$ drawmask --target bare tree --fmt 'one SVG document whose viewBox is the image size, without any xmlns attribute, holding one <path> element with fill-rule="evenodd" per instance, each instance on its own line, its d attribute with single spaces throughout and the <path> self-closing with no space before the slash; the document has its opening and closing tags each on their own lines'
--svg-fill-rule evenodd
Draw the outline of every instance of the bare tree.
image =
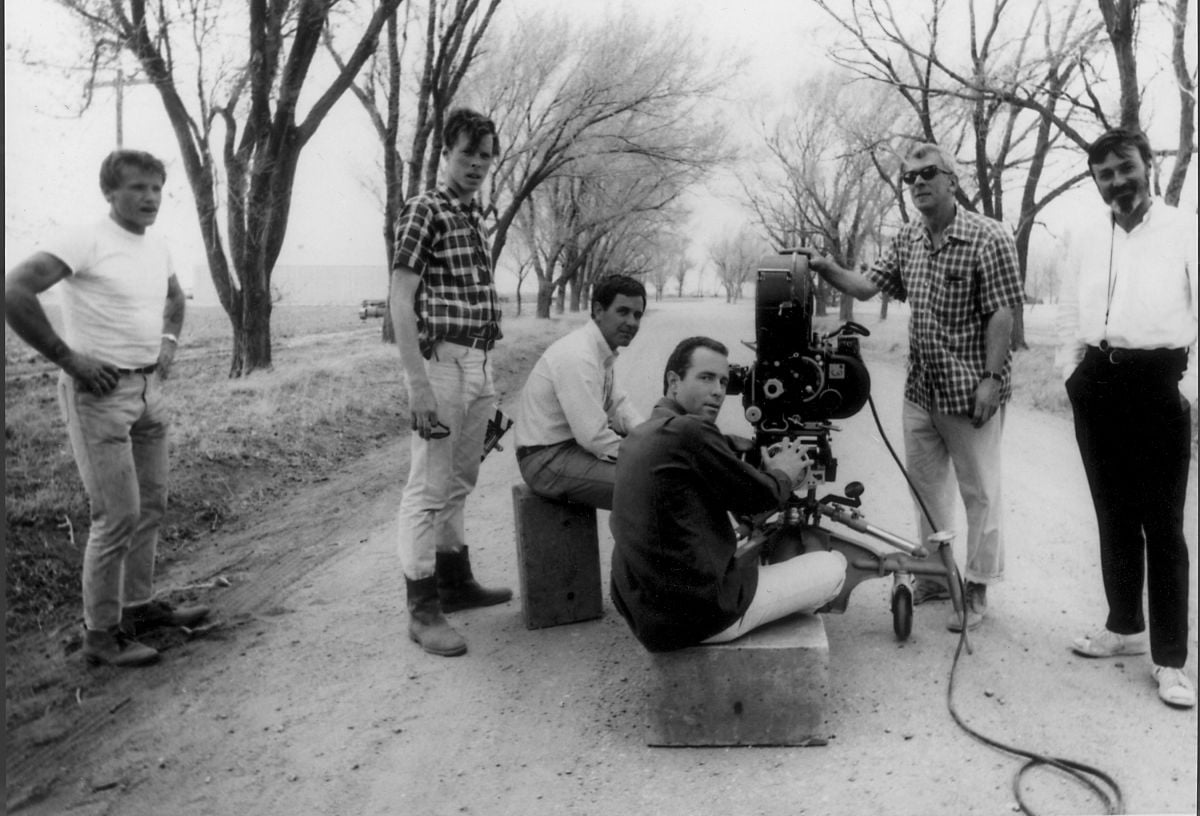
<svg viewBox="0 0 1200 816">
<path fill-rule="evenodd" d="M 673 277 L 677 285 L 677 292 L 676 296 L 680 298 L 684 297 L 684 287 L 688 271 L 688 266 L 685 258 L 681 258 L 673 273 Z"/>
<path fill-rule="evenodd" d="M 87 27 L 93 66 L 102 67 L 126 52 L 132 54 L 159 94 L 177 139 L 195 202 L 210 272 L 221 304 L 231 320 L 233 331 L 232 377 L 271 367 L 271 276 L 286 234 L 294 181 L 301 152 L 376 47 L 379 33 L 403 0 L 382 0 L 365 22 L 354 24 L 356 46 L 324 90 L 307 88 L 309 76 L 334 0 L 250 1 L 244 4 L 179 0 L 59 0 Z M 224 171 L 228 250 L 218 224 L 219 172 L 217 154 Z M 306 115 L 300 115 L 300 97 L 311 98 L 316 97 Z M 190 105 L 183 95 L 195 93 Z M 231 35 L 240 26 L 241 36 Z"/>
<path fill-rule="evenodd" d="M 890 127 L 895 117 L 903 113 L 885 90 L 847 81 L 845 76 L 829 74 L 805 82 L 797 91 L 798 110 L 780 116 L 772 130 L 763 136 L 769 161 L 759 166 L 752 181 L 743 179 L 743 190 L 762 227 L 776 247 L 793 246 L 803 242 L 814 242 L 845 268 L 854 268 L 860 260 L 863 246 L 877 234 L 886 215 L 895 208 L 897 190 L 888 182 L 893 173 L 876 171 L 881 162 L 893 169 L 897 166 L 890 147 Z M 841 319 L 852 319 L 853 298 L 840 298 Z"/>
<path fill-rule="evenodd" d="M 1037 0 L 1031 9 L 1011 10 L 1009 0 L 993 0 L 987 14 L 977 14 L 976 3 L 951 4 L 944 0 L 927 0 L 919 17 L 909 5 L 899 14 L 895 0 L 814 0 L 849 33 L 854 46 L 833 52 L 835 61 L 893 89 L 908 105 L 916 125 L 911 138 L 939 143 L 968 158 L 969 173 L 961 173 L 960 205 L 1004 221 L 1006 197 L 1013 188 L 1021 191 L 1019 208 L 1013 222 L 1023 279 L 1030 237 L 1038 215 L 1047 205 L 1088 177 L 1086 172 L 1060 168 L 1078 168 L 1074 152 L 1061 164 L 1050 160 L 1055 151 L 1074 151 L 1087 141 L 1080 129 L 1103 114 L 1096 98 L 1088 95 L 1085 66 L 1100 54 L 1104 41 L 1103 26 L 1083 0 L 1056 2 Z M 1013 346 L 1024 346 L 1023 322 L 1018 312 L 1013 335 Z"/>
<path fill-rule="evenodd" d="M 1196 147 L 1195 134 L 1196 94 L 1196 68 L 1188 68 L 1186 48 L 1189 0 L 1160 1 L 1155 6 L 1166 16 L 1171 32 L 1170 62 L 1177 89 L 1179 104 L 1177 140 L 1174 150 L 1160 152 L 1161 157 L 1172 156 L 1174 160 L 1166 188 L 1162 193 L 1167 203 L 1177 206 Z M 1097 0 L 1114 56 L 1119 86 L 1119 122 L 1122 127 L 1138 130 L 1143 129 L 1142 114 L 1142 87 L 1138 77 L 1138 53 L 1142 0 Z"/>
<path fill-rule="evenodd" d="M 770 251 L 769 245 L 758 235 L 746 227 L 734 234 L 720 237 L 709 247 L 709 257 L 713 262 L 719 283 L 725 291 L 726 303 L 735 302 L 740 299 L 743 285 L 751 276 L 761 258 Z"/>
<path fill-rule="evenodd" d="M 535 15 L 521 21 L 502 42 L 496 42 L 486 63 L 473 77 L 469 91 L 478 104 L 493 112 L 504 138 L 494 172 L 490 203 L 496 212 L 492 257 L 499 259 L 516 215 L 538 188 L 557 177 L 578 174 L 575 164 L 588 160 L 636 156 L 656 163 L 703 171 L 722 157 L 723 127 L 702 118 L 703 104 L 725 79 L 729 66 L 696 46 L 692 34 L 677 28 L 665 32 L 626 11 L 618 22 L 604 19 L 585 28 L 564 18 Z M 573 271 L 542 262 L 534 265 L 539 285 L 539 315 L 548 317 L 551 293 L 571 279 Z M 565 252 L 547 256 L 556 263 L 580 261 L 580 257 L 568 258 Z"/>
<path fill-rule="evenodd" d="M 441 126 L 447 106 L 451 104 L 474 59 L 500 0 L 490 0 L 481 14 L 479 0 L 433 0 L 427 10 L 423 35 L 424 47 L 414 106 L 401 84 L 409 26 L 414 23 L 407 5 L 404 20 L 399 19 L 399 10 L 387 19 L 386 47 L 378 50 L 351 89 L 367 114 L 383 149 L 383 226 L 385 274 L 389 276 L 397 220 L 404 201 L 436 182 L 440 147 Z M 402 112 L 415 110 L 406 123 L 413 130 L 407 158 L 399 150 Z M 395 341 L 390 309 L 385 312 L 382 331 L 383 342 Z M 339 68 L 345 63 L 329 36 L 326 45 Z"/>
</svg>

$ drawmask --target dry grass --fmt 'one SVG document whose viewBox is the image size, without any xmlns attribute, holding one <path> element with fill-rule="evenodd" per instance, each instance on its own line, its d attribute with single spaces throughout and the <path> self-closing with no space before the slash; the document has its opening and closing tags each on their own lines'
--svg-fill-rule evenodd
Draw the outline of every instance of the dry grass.
<svg viewBox="0 0 1200 816">
<path fill-rule="evenodd" d="M 205 535 L 271 501 L 348 465 L 368 449 L 396 440 L 408 431 L 406 396 L 396 350 L 380 341 L 380 320 L 360 322 L 353 307 L 315 308 L 278 308 L 273 316 L 274 368 L 242 379 L 229 379 L 229 326 L 220 309 L 190 309 L 178 360 L 164 391 L 172 413 L 170 503 L 160 546 L 160 564 L 184 557 Z M 6 449 L 7 631 L 10 636 L 60 625 L 78 609 L 80 558 L 88 527 L 88 505 L 73 462 L 57 404 L 55 370 L 10 333 L 6 337 L 7 372 L 5 398 Z M 505 320 L 506 339 L 492 357 L 501 398 L 517 389 L 543 348 L 581 316 L 540 322 L 528 317 Z"/>
</svg>

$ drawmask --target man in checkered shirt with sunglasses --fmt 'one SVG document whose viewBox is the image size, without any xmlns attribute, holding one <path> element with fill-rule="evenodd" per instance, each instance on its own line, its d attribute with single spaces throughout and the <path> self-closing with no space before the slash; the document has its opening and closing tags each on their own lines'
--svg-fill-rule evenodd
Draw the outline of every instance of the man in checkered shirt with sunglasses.
<svg viewBox="0 0 1200 816">
<path fill-rule="evenodd" d="M 1015 244 L 1011 231 L 999 222 L 957 207 L 955 200 L 958 184 L 953 157 L 932 143 L 913 146 L 904 160 L 902 178 L 922 219 L 905 224 L 873 267 L 863 274 L 845 270 L 826 257 L 814 257 L 810 266 L 839 290 L 864 301 L 880 291 L 911 305 L 908 372 L 903 410 L 907 467 L 916 493 L 925 503 L 935 523 L 945 530 L 953 524 L 955 512 L 953 470 L 965 505 L 968 525 L 966 575 L 967 628 L 977 627 L 986 615 L 986 586 L 1003 578 L 1004 556 L 1001 529 L 1001 442 L 1005 404 L 1010 396 L 1010 340 L 1014 312 L 1022 307 L 1023 297 Z M 947 588 L 929 579 L 920 580 L 914 598 L 915 603 L 948 598 Z M 934 532 L 918 503 L 918 522 L 922 541 Z M 947 627 L 959 632 L 963 620 L 952 612 Z"/>
<path fill-rule="evenodd" d="M 476 195 L 487 175 L 499 145 L 495 123 L 478 113 L 461 107 L 447 114 L 443 131 L 444 183 L 407 201 L 397 227 L 389 303 L 407 384 L 412 430 L 410 472 L 399 510 L 399 553 L 406 580 L 410 638 L 434 655 L 454 656 L 466 653 L 466 642 L 445 619 L 444 612 L 502 603 L 512 598 L 510 589 L 484 589 L 474 579 L 465 540 L 464 513 L 466 498 L 474 488 L 483 452 L 487 424 L 494 411 L 496 399 L 489 354 L 500 334 L 501 313 L 493 280 L 491 256 Z"/>
</svg>

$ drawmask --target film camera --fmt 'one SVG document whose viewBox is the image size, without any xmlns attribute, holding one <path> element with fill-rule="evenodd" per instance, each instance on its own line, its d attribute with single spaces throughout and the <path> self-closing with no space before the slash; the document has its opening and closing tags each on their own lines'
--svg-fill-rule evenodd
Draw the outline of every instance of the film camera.
<svg viewBox="0 0 1200 816">
<path fill-rule="evenodd" d="M 866 403 L 870 393 L 870 377 L 859 352 L 859 335 L 869 335 L 868 329 L 850 321 L 828 335 L 818 336 L 812 329 L 815 295 L 808 259 L 811 248 L 796 248 L 762 258 L 757 273 L 755 362 L 750 366 L 731 365 L 728 395 L 742 395 L 745 418 L 754 427 L 757 446 L 769 446 L 786 439 L 808 439 L 815 452 L 814 461 L 823 480 L 836 479 L 836 461 L 828 450 L 829 420 L 854 416 Z"/>
<path fill-rule="evenodd" d="M 803 445 L 811 464 L 805 480 L 780 510 L 738 520 L 746 543 L 739 547 L 739 557 L 753 557 L 770 564 L 813 550 L 840 550 L 847 558 L 847 575 L 841 594 L 819 612 L 844 612 L 851 591 L 862 581 L 891 574 L 894 580 L 890 600 L 894 632 L 901 641 L 911 634 L 913 576 L 935 576 L 949 584 L 955 611 L 963 610 L 960 578 L 950 549 L 954 534 L 938 532 L 928 542 L 913 542 L 870 524 L 860 509 L 864 486 L 857 481 L 847 484 L 842 495 L 833 493 L 817 498 L 817 485 L 835 480 L 837 464 L 831 449 L 832 420 L 851 417 L 862 409 L 870 397 L 870 377 L 859 351 L 859 336 L 870 335 L 865 327 L 850 321 L 826 335 L 815 334 L 812 326 L 815 298 L 808 258 L 816 250 L 798 247 L 765 257 L 757 269 L 755 362 L 750 366 L 732 365 L 727 394 L 742 397 L 745 417 L 754 429 L 755 445 L 744 456 L 752 465 L 761 466 L 761 450 L 785 442 Z M 852 538 L 821 525 L 824 519 L 860 534 Z"/>
</svg>

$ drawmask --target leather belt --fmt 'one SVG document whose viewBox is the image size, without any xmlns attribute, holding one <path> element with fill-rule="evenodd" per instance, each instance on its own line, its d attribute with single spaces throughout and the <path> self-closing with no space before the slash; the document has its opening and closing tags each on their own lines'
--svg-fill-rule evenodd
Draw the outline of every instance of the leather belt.
<svg viewBox="0 0 1200 816">
<path fill-rule="evenodd" d="M 1087 353 L 1112 365 L 1135 364 L 1161 364 L 1179 361 L 1186 361 L 1187 350 L 1182 348 L 1132 349 L 1112 347 L 1103 342 L 1101 346 L 1088 346 Z"/>
<path fill-rule="evenodd" d="M 560 442 L 543 445 L 520 446 L 516 448 L 516 455 L 519 460 L 540 451 L 550 448 L 558 447 L 574 440 L 564 440 Z"/>
<path fill-rule="evenodd" d="M 448 335 L 441 338 L 442 341 L 475 349 L 486 351 L 490 351 L 494 345 L 494 340 L 487 340 L 483 338 L 463 335 Z"/>
<path fill-rule="evenodd" d="M 156 364 L 134 369 L 128 369 L 120 368 L 116 369 L 117 373 L 120 376 L 150 374 L 155 372 L 157 368 Z"/>
</svg>

